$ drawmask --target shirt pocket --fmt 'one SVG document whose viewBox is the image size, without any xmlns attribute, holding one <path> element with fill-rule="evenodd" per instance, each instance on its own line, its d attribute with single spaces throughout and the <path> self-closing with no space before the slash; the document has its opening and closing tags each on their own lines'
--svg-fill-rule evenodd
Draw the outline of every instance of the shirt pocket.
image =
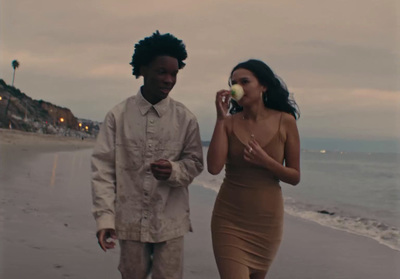
<svg viewBox="0 0 400 279">
<path fill-rule="evenodd" d="M 166 159 L 172 161 L 176 161 L 180 159 L 182 150 L 183 150 L 183 143 L 179 142 L 167 142 L 162 144 L 160 143 L 157 147 L 155 154 L 156 152 L 156 160 L 159 159 Z"/>
<path fill-rule="evenodd" d="M 125 141 L 125 142 L 116 144 L 116 163 L 120 168 L 128 170 L 136 170 L 140 169 L 143 165 L 143 149 L 136 145 L 132 143 Z"/>
</svg>

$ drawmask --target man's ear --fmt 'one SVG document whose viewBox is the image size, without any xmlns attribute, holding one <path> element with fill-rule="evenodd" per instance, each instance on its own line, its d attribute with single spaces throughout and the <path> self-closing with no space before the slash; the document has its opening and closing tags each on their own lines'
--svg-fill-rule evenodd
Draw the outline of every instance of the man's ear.
<svg viewBox="0 0 400 279">
<path fill-rule="evenodd" d="M 146 75 L 147 75 L 148 70 L 148 66 L 142 65 L 144 66 L 141 66 L 139 71 L 140 75 L 144 77 Z"/>
</svg>

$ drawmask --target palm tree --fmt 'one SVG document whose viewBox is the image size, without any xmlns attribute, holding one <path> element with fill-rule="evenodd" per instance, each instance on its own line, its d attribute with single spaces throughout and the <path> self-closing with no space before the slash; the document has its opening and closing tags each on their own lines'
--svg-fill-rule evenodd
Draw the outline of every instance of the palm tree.
<svg viewBox="0 0 400 279">
<path fill-rule="evenodd" d="M 17 60 L 13 60 L 11 64 L 13 68 L 13 74 L 12 87 L 14 87 L 15 73 L 16 69 L 18 68 L 20 64 L 19 63 Z M 8 99 L 7 104 L 5 110 L 5 117 L 7 120 L 7 115 L 10 102 L 11 98 L 11 93 L 9 93 L 10 95 Z"/>
<path fill-rule="evenodd" d="M 12 86 L 14 86 L 15 74 L 16 69 L 18 68 L 20 64 L 19 63 L 17 60 L 13 60 L 11 64 L 13 68 L 14 69 L 13 74 Z"/>
</svg>

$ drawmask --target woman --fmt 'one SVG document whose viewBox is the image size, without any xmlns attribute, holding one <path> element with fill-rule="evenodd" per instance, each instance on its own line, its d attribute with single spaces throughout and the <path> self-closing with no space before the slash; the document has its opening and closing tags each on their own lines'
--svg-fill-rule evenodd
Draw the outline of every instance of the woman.
<svg viewBox="0 0 400 279">
<path fill-rule="evenodd" d="M 216 95 L 217 120 L 207 156 L 208 170 L 211 174 L 219 174 L 225 164 L 225 177 L 215 203 L 212 219 L 212 236 L 214 253 L 221 279 L 240 279 L 244 278 L 259 279 L 265 278 L 269 268 L 278 250 L 282 238 L 283 216 L 283 200 L 279 180 L 296 186 L 300 180 L 299 160 L 300 146 L 296 120 L 299 116 L 295 102 L 289 99 L 289 93 L 267 65 L 261 61 L 252 59 L 239 64 L 232 70 L 230 78 L 231 84 L 238 84 L 243 87 L 244 95 L 238 102 L 230 100 L 230 90 L 219 90 Z M 231 103 L 230 115 L 228 115 L 229 103 Z"/>
</svg>

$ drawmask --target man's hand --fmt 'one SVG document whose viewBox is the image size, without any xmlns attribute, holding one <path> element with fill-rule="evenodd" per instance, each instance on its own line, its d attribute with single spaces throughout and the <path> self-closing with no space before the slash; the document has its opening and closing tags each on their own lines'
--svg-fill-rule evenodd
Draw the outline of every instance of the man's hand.
<svg viewBox="0 0 400 279">
<path fill-rule="evenodd" d="M 115 246 L 116 245 L 114 241 L 115 240 L 117 239 L 116 233 L 114 229 L 101 229 L 97 234 L 98 242 L 102 250 L 106 252 L 108 248 L 109 249 L 113 249 Z"/>
<path fill-rule="evenodd" d="M 167 180 L 170 176 L 172 172 L 172 167 L 171 163 L 167 160 L 163 159 L 160 159 L 150 164 L 153 175 L 157 180 Z"/>
</svg>

